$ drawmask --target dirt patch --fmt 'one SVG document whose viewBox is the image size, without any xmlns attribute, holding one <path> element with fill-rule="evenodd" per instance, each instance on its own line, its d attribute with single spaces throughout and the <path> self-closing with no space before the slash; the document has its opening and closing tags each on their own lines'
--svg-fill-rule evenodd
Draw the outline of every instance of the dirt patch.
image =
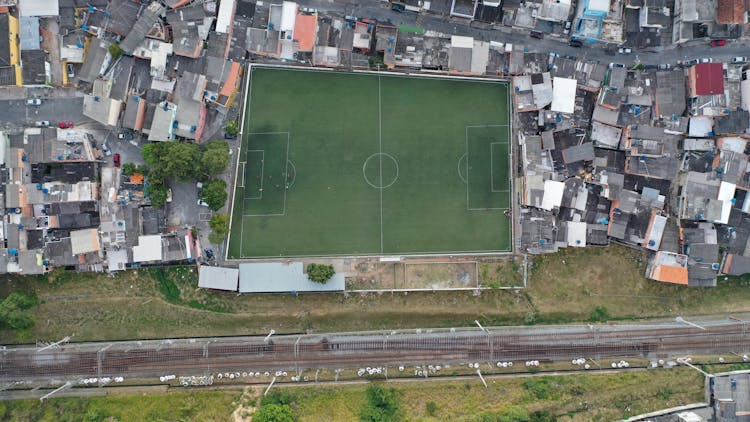
<svg viewBox="0 0 750 422">
<path fill-rule="evenodd" d="M 261 394 L 261 387 L 255 386 L 249 386 L 244 388 L 236 408 L 231 415 L 231 421 L 236 422 L 252 422 L 252 416 L 258 408 L 257 403 Z"/>
<path fill-rule="evenodd" d="M 489 288 L 516 287 L 522 287 L 524 278 L 523 257 L 517 256 L 507 256 L 509 257 L 483 259 L 478 264 L 479 282 L 482 287 Z"/>
<path fill-rule="evenodd" d="M 419 263 L 413 264 L 409 263 L 405 264 L 405 271 L 406 275 L 405 280 L 404 289 L 437 289 L 460 288 L 477 288 L 477 271 L 476 262 L 453 262 L 451 263 Z"/>
</svg>

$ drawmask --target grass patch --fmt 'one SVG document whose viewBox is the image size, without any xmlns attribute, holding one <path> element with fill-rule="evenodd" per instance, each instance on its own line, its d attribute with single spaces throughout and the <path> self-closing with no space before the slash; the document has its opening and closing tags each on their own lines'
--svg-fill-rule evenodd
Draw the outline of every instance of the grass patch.
<svg viewBox="0 0 750 422">
<path fill-rule="evenodd" d="M 235 407 L 235 402 L 241 394 L 233 392 L 206 391 L 197 393 L 175 393 L 152 395 L 117 396 L 90 398 L 64 398 L 50 399 L 40 404 L 39 400 L 21 400 L 0 402 L 0 419 L 21 422 L 102 421 L 108 420 L 125 421 L 175 421 L 179 420 L 226 421 Z"/>
<path fill-rule="evenodd" d="M 690 369 L 681 368 L 672 370 L 647 371 L 601 375 L 592 374 L 525 378 L 490 378 L 486 389 L 476 381 L 436 381 L 421 383 L 388 383 L 398 400 L 400 417 L 406 420 L 497 421 L 552 421 L 556 420 L 591 421 L 608 421 L 682 404 L 697 402 L 703 399 L 703 383 L 700 374 Z M 287 394 L 298 421 L 360 420 L 362 410 L 370 405 L 369 390 L 380 386 L 349 385 L 342 387 L 318 387 L 280 388 L 280 392 Z"/>
</svg>

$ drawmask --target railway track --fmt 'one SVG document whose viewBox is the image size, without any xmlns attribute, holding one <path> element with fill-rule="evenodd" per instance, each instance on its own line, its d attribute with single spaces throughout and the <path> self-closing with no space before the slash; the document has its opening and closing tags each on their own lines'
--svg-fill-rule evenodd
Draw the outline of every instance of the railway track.
<svg viewBox="0 0 750 422">
<path fill-rule="evenodd" d="M 335 368 L 452 363 L 539 360 L 566 360 L 579 357 L 660 357 L 683 354 L 741 353 L 750 350 L 750 341 L 745 324 L 737 321 L 716 321 L 705 325 L 706 330 L 675 324 L 579 326 L 512 328 L 495 328 L 484 331 L 469 329 L 445 331 L 324 334 L 263 337 L 111 342 L 107 343 L 73 343 L 43 350 L 28 346 L 8 347 L 0 351 L 0 380 L 5 383 L 31 380 L 94 377 L 140 377 L 171 373 L 186 375 L 228 370 L 253 370 L 257 371 L 320 368 Z"/>
</svg>

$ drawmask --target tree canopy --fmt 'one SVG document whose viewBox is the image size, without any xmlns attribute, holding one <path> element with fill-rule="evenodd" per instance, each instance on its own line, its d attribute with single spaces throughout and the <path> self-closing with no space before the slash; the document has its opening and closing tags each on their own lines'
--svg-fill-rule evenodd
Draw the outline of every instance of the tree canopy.
<svg viewBox="0 0 750 422">
<path fill-rule="evenodd" d="M 312 263 L 307 266 L 306 270 L 309 280 L 317 283 L 324 284 L 332 277 L 335 273 L 334 269 L 332 265 L 318 264 Z"/>
<path fill-rule="evenodd" d="M 148 185 L 146 192 L 151 202 L 151 205 L 157 207 L 164 205 L 168 197 L 169 190 L 164 184 L 160 183 L 152 183 Z"/>
<path fill-rule="evenodd" d="M 367 402 L 360 414 L 360 420 L 367 422 L 374 422 L 397 421 L 402 419 L 399 410 L 400 405 L 399 400 L 398 391 L 394 389 L 386 389 L 379 386 L 372 385 L 367 388 Z"/>
<path fill-rule="evenodd" d="M 216 175 L 225 171 L 228 166 L 230 161 L 229 154 L 229 144 L 225 141 L 217 140 L 207 142 L 202 148 L 201 164 L 203 171 L 206 175 Z"/>
<path fill-rule="evenodd" d="M 213 180 L 205 184 L 201 190 L 200 197 L 213 211 L 217 211 L 224 206 L 228 197 L 226 181 L 219 179 Z"/>
<path fill-rule="evenodd" d="M 150 168 L 150 178 L 160 181 L 167 179 L 171 179 L 181 181 L 189 181 L 195 179 L 196 173 L 196 163 L 200 161 L 201 153 L 199 146 L 193 143 L 169 142 L 158 142 L 145 145 L 142 149 L 142 155 L 144 160 Z"/>
</svg>

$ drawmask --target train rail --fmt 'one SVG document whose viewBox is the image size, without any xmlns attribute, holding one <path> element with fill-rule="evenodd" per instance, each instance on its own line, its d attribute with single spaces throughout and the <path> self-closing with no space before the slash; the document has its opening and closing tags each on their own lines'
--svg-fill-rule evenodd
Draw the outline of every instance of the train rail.
<svg viewBox="0 0 750 422">
<path fill-rule="evenodd" d="M 677 324 L 576 326 L 473 329 L 410 331 L 397 332 L 339 333 L 264 337 L 252 337 L 83 343 L 73 343 L 42 349 L 27 346 L 7 347 L 0 351 L 0 381 L 6 382 L 83 377 L 142 377 L 167 373 L 200 374 L 226 370 L 252 370 L 256 371 L 319 368 L 341 368 L 361 366 L 540 360 L 566 360 L 579 357 L 603 358 L 610 357 L 660 357 L 683 354 L 743 353 L 750 348 L 750 342 L 745 323 L 729 320 L 708 322 L 703 329 Z"/>
</svg>

